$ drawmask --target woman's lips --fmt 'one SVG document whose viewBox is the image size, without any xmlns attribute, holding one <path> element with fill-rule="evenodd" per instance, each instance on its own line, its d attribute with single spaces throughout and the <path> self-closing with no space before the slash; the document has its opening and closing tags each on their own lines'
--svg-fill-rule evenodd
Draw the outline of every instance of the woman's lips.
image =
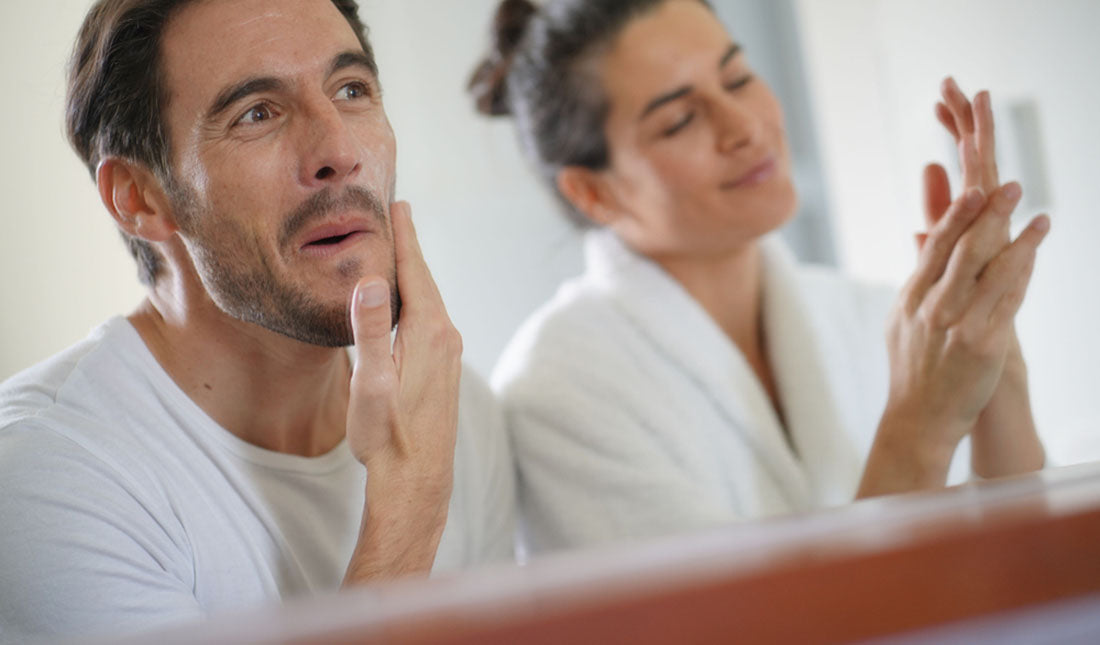
<svg viewBox="0 0 1100 645">
<path fill-rule="evenodd" d="M 777 165 L 774 158 L 770 158 L 753 168 L 745 174 L 738 178 L 722 185 L 723 189 L 730 189 L 755 186 L 766 182 L 772 178 L 776 173 L 777 169 Z"/>
</svg>

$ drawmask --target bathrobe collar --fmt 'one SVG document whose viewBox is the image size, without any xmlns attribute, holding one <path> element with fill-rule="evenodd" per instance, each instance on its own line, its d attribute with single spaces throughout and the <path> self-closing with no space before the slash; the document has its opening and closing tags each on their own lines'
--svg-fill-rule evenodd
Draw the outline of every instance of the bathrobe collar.
<svg viewBox="0 0 1100 645">
<path fill-rule="evenodd" d="M 851 500 L 858 484 L 859 460 L 853 443 L 843 428 L 815 332 L 812 317 L 799 284 L 795 259 L 777 235 L 762 241 L 763 319 L 771 364 L 795 451 L 791 447 L 768 395 L 742 353 L 687 291 L 657 264 L 631 251 L 613 232 L 602 230 L 588 233 L 585 243 L 587 281 L 608 293 L 618 310 L 646 335 L 672 361 L 697 380 L 729 422 L 730 431 L 740 433 L 790 504 L 791 510 L 805 510 L 815 506 L 841 504 Z"/>
</svg>

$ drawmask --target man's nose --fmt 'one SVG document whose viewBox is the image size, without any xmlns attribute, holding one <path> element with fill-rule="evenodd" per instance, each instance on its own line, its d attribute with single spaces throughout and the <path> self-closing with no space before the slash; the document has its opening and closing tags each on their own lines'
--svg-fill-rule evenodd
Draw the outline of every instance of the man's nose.
<svg viewBox="0 0 1100 645">
<path fill-rule="evenodd" d="M 318 188 L 331 184 L 341 183 L 354 176 L 362 167 L 355 138 L 337 107 L 330 101 L 326 100 L 309 111 L 306 116 L 308 125 L 305 129 L 302 145 L 304 151 L 300 170 L 302 183 L 308 187 Z"/>
</svg>

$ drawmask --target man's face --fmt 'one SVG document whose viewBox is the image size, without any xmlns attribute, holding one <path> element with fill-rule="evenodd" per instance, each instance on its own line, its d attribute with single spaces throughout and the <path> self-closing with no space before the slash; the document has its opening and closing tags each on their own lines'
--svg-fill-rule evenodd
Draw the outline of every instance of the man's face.
<svg viewBox="0 0 1100 645">
<path fill-rule="evenodd" d="M 235 317 L 312 344 L 338 346 L 352 343 L 348 308 L 354 284 L 365 275 L 387 275 L 396 298 L 393 240 L 388 214 L 393 195 L 396 142 L 382 106 L 379 87 L 351 27 L 329 0 L 202 0 L 183 9 L 169 24 L 162 40 L 165 81 L 170 97 L 165 116 L 172 149 L 173 180 L 168 191 L 184 243 L 206 290 L 220 309 Z"/>
</svg>

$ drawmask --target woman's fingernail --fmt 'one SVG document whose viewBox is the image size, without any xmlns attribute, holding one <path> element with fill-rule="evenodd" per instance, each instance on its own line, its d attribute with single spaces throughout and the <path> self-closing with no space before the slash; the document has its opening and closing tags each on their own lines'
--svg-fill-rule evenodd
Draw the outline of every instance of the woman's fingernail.
<svg viewBox="0 0 1100 645">
<path fill-rule="evenodd" d="M 1022 195 L 1022 190 L 1020 185 L 1014 181 L 1004 187 L 1004 196 L 1010 200 L 1018 200 Z"/>
<path fill-rule="evenodd" d="M 965 204 L 967 208 L 973 210 L 981 207 L 984 202 L 985 197 L 983 192 L 980 188 L 975 187 L 968 189 L 965 200 Z"/>
</svg>

